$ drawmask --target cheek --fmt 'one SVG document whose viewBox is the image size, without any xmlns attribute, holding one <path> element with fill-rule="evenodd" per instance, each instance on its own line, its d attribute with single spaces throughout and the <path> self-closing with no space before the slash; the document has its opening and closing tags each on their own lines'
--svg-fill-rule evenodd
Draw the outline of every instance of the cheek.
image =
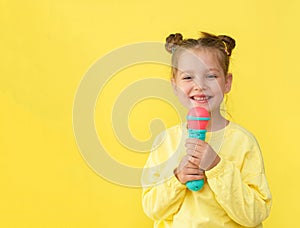
<svg viewBox="0 0 300 228">
<path fill-rule="evenodd" d="M 177 92 L 180 94 L 188 94 L 190 91 L 191 90 L 191 86 L 189 84 L 179 83 L 178 83 L 176 87 L 177 88 Z"/>
<path fill-rule="evenodd" d="M 223 80 L 219 80 L 221 81 L 216 81 L 212 84 L 211 88 L 214 88 L 215 93 L 224 93 L 226 89 L 225 86 L 225 81 Z"/>
<path fill-rule="evenodd" d="M 221 84 L 217 81 L 210 81 L 207 83 L 207 87 L 211 90 L 215 92 L 213 93 L 218 93 L 222 91 L 223 89 L 221 88 L 223 88 L 222 84 Z"/>
<path fill-rule="evenodd" d="M 182 93 L 187 94 L 189 91 L 190 90 L 188 86 L 182 86 L 181 88 L 180 86 L 181 92 L 184 92 Z"/>
</svg>

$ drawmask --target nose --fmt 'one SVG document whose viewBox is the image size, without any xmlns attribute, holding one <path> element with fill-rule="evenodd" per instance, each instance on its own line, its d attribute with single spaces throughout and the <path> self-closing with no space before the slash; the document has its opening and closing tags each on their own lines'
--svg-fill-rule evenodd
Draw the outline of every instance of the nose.
<svg viewBox="0 0 300 228">
<path fill-rule="evenodd" d="M 194 85 L 194 90 L 205 90 L 206 88 L 206 84 L 204 79 L 202 78 L 204 77 L 195 77 L 193 81 Z"/>
</svg>

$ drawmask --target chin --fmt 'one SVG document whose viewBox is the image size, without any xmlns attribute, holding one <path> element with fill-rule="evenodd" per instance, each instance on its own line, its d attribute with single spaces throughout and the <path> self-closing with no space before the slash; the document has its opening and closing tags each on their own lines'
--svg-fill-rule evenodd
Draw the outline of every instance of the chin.
<svg viewBox="0 0 300 228">
<path fill-rule="evenodd" d="M 209 111 L 210 110 L 210 106 L 208 102 L 197 102 L 193 101 L 192 103 L 191 101 L 191 107 L 200 107 L 204 108 Z"/>
</svg>

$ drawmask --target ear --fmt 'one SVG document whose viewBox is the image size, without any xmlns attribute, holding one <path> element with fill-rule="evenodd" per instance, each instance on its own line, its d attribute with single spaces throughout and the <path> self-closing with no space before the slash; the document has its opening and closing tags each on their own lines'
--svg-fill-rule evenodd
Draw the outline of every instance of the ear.
<svg viewBox="0 0 300 228">
<path fill-rule="evenodd" d="M 176 82 L 174 78 L 172 78 L 171 81 L 172 86 L 174 94 L 175 94 L 177 97 L 178 93 Z"/>
<path fill-rule="evenodd" d="M 230 92 L 232 83 L 233 77 L 231 73 L 228 73 L 225 79 L 225 91 L 223 92 L 228 93 Z"/>
</svg>

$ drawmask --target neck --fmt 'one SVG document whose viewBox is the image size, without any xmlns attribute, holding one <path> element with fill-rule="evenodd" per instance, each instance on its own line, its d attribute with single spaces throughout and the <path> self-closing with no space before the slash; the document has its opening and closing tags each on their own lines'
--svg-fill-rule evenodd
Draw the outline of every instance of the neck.
<svg viewBox="0 0 300 228">
<path fill-rule="evenodd" d="M 208 131 L 216 131 L 220 130 L 224 128 L 228 125 L 229 121 L 222 116 L 219 110 L 218 111 L 210 113 L 211 120 L 209 122 L 207 128 Z"/>
</svg>

